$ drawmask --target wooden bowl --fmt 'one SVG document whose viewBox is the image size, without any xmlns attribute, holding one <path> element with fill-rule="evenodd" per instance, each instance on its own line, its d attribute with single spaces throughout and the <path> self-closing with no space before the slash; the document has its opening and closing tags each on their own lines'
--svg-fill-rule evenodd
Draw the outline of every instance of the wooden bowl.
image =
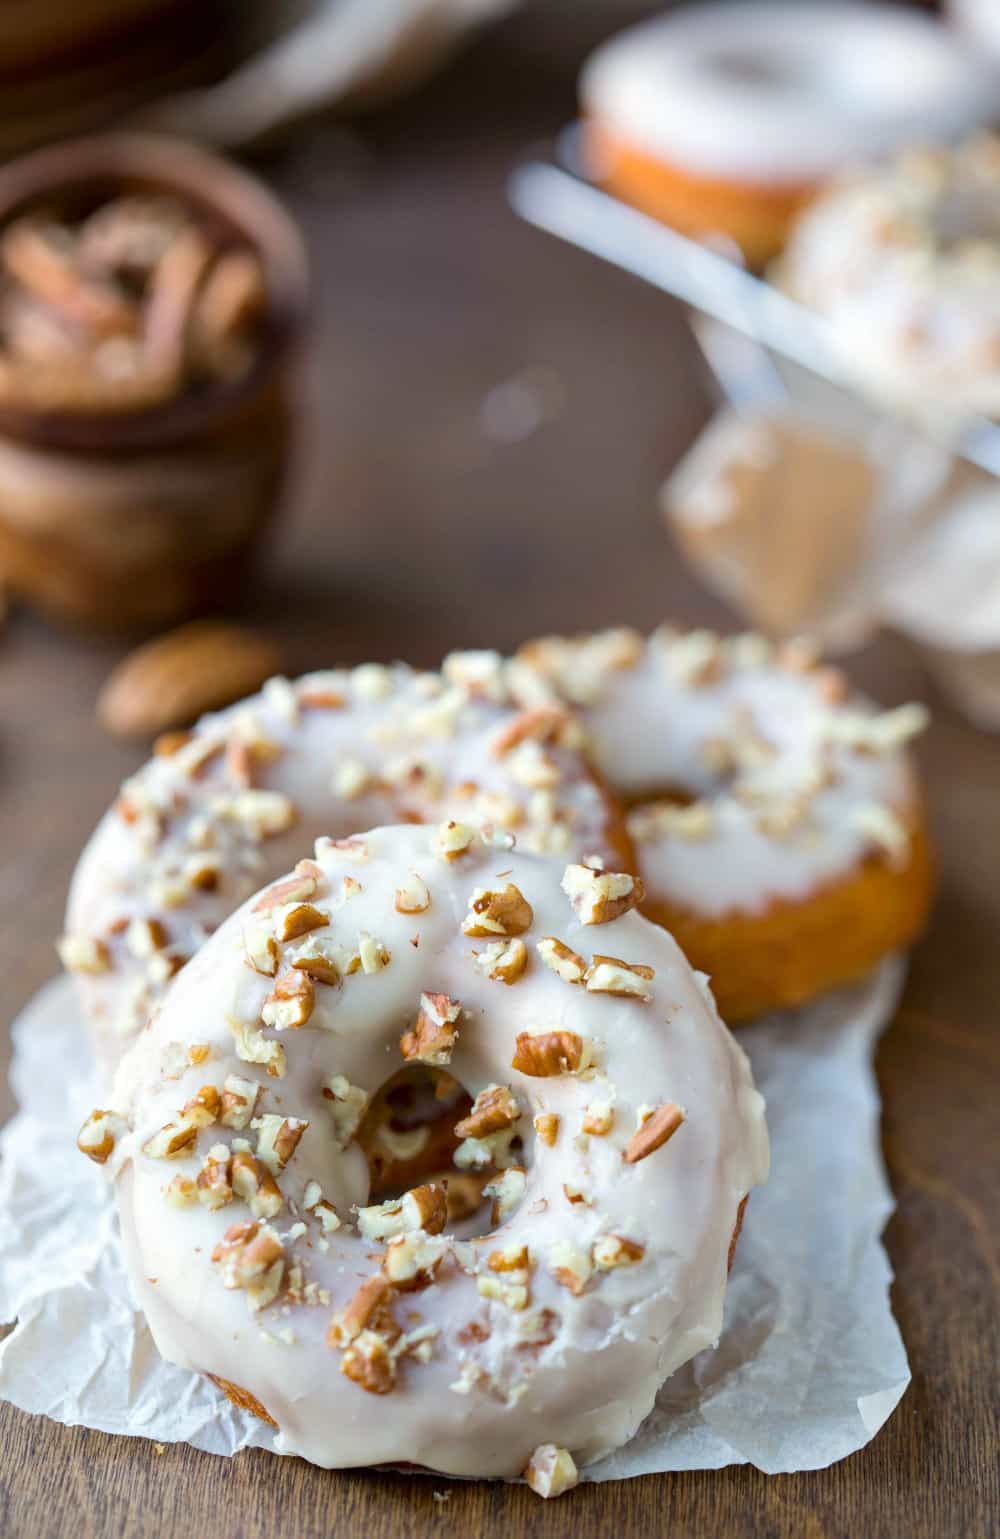
<svg viewBox="0 0 1000 1539">
<path fill-rule="evenodd" d="M 150 135 L 112 134 L 49 147 L 0 168 L 0 226 L 42 204 L 72 217 L 120 193 L 171 194 L 220 231 L 256 252 L 264 274 L 267 298 L 250 367 L 237 378 L 215 380 L 148 408 L 113 414 L 0 406 L 0 584 L 60 616 L 116 628 L 165 622 L 224 596 L 241 573 L 256 537 L 274 510 L 289 458 L 294 364 L 309 297 L 302 238 L 286 213 L 261 183 L 223 160 L 184 143 Z"/>
</svg>

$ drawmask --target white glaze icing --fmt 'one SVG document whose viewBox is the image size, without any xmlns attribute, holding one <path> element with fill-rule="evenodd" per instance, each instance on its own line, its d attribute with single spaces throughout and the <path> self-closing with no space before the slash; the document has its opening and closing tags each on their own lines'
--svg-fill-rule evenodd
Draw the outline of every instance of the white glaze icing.
<svg viewBox="0 0 1000 1539">
<path fill-rule="evenodd" d="M 876 396 L 898 406 L 933 411 L 936 420 L 976 413 L 1000 416 L 1000 139 L 980 138 L 953 150 L 910 152 L 891 165 L 848 177 L 835 185 L 798 221 L 776 277 L 797 300 L 821 313 L 830 323 L 831 339 L 853 374 Z"/>
<path fill-rule="evenodd" d="M 823 697 L 844 682 L 791 647 L 782 655 L 757 636 L 723 640 L 707 632 L 677 633 L 664 628 L 645 641 L 632 631 L 614 631 L 576 639 L 553 638 L 528 645 L 519 655 L 518 685 L 530 697 L 534 683 L 573 703 L 584 727 L 589 753 L 598 770 L 632 809 L 626 822 L 636 841 L 637 867 L 651 900 L 664 899 L 710 917 L 764 910 L 772 899 L 808 899 L 823 885 L 849 874 L 883 839 L 891 845 L 897 821 L 904 846 L 918 803 L 915 780 L 899 744 L 925 721 L 922 707 L 905 707 L 881 717 L 857 700 L 828 705 Z M 695 806 L 677 816 L 669 809 L 658 829 L 655 800 L 673 792 L 695 799 Z"/>
<path fill-rule="evenodd" d="M 995 0 L 949 0 L 948 13 L 955 24 L 964 31 L 968 38 L 978 46 L 985 47 L 1000 64 L 1000 9 Z M 994 112 L 994 121 L 998 115 Z"/>
<path fill-rule="evenodd" d="M 930 19 L 887 5 L 788 1 L 783 3 L 707 4 L 689 7 L 629 29 L 597 50 L 583 72 L 580 89 L 584 110 L 640 150 L 699 173 L 763 184 L 814 182 L 851 163 L 882 155 L 916 138 L 954 138 L 988 121 L 995 106 L 995 80 L 960 39 Z"/>
<path fill-rule="evenodd" d="M 443 858 L 434 827 L 404 827 L 368 833 L 362 858 L 349 859 L 334 845 L 316 848 L 322 874 L 313 904 L 329 909 L 349 878 L 362 884 L 318 933 L 353 948 L 361 931 L 378 939 L 390 958 L 380 971 L 346 976 L 339 987 L 316 984 L 313 1014 L 301 1029 L 259 1033 L 285 1050 L 285 1073 L 274 1078 L 236 1054 L 234 1026 L 257 1032 L 272 981 L 247 964 L 244 934 L 261 919 L 249 903 L 226 921 L 176 980 L 166 1000 L 119 1068 L 112 1102 L 130 1123 L 112 1156 L 133 1283 L 161 1353 L 175 1363 L 223 1377 L 254 1394 L 279 1423 L 281 1448 L 329 1467 L 407 1461 L 457 1475 L 515 1476 L 540 1444 L 563 1445 L 583 1464 L 626 1441 L 646 1414 L 663 1379 L 720 1335 L 729 1243 L 738 1204 L 767 1174 L 764 1113 L 744 1056 L 719 1019 L 704 979 L 692 972 L 669 934 L 630 911 L 604 924 L 582 924 L 563 890 L 561 861 L 473 843 L 452 861 Z M 337 1150 L 322 1084 L 336 1074 L 372 1093 L 401 1063 L 399 1041 L 427 990 L 445 992 L 463 1007 L 450 1068 L 474 1096 L 491 1084 L 509 1085 L 522 1108 L 526 1189 L 516 1208 L 489 1237 L 447 1254 L 431 1287 L 399 1296 L 395 1313 L 406 1329 L 431 1327 L 429 1360 L 401 1359 L 395 1388 L 378 1399 L 338 1371 L 342 1357 L 325 1339 L 331 1317 L 378 1268 L 381 1249 L 351 1228 L 354 1207 L 367 1201 L 367 1168 L 357 1145 Z M 150 1157 L 142 1148 L 206 1083 L 220 1088 L 232 1074 L 261 1086 L 255 1115 L 304 1118 L 309 1124 L 279 1178 L 285 1206 L 269 1223 L 283 1241 L 281 1292 L 255 1314 L 243 1289 L 226 1289 L 210 1256 L 228 1228 L 251 1217 L 239 1198 L 214 1211 L 198 1204 L 178 1210 L 163 1199 L 169 1180 L 197 1175 L 208 1148 L 237 1136 L 216 1122 L 197 1133 L 197 1150 L 172 1161 Z M 463 934 L 462 923 L 474 891 L 513 882 L 531 906 L 528 970 L 510 986 L 485 977 L 472 956 L 488 943 Z M 535 943 L 555 935 L 580 955 L 612 954 L 654 970 L 643 982 L 648 1000 L 589 992 L 542 964 Z M 583 1073 L 532 1078 L 511 1068 L 518 1034 L 526 1030 L 569 1030 L 593 1042 L 594 1067 Z M 555 1277 L 564 1244 L 591 1256 L 599 1238 L 624 1235 L 645 1252 L 637 1263 L 594 1273 L 577 1297 Z M 531 1251 L 530 1303 L 523 1311 L 479 1293 L 488 1253 L 523 1242 Z M 686 1119 L 668 1142 L 634 1164 L 622 1158 L 644 1110 L 669 1101 L 682 1106 Z M 326 1237 L 303 1206 L 310 1182 L 317 1182 L 344 1225 Z M 427 884 L 430 904 L 417 915 L 398 913 L 393 895 L 412 870 Z M 580 1137 L 583 1110 L 596 1100 L 614 1102 L 614 1126 L 605 1136 Z M 544 1111 L 562 1119 L 553 1147 L 534 1137 L 531 1117 Z M 310 1302 L 289 1302 L 287 1289 L 297 1262 Z M 566 1186 L 583 1190 L 586 1202 L 569 1202 Z M 541 1347 L 527 1345 L 533 1333 L 552 1337 Z"/>
<path fill-rule="evenodd" d="M 259 695 L 199 723 L 189 743 L 173 754 L 154 758 L 122 788 L 122 795 L 100 824 L 81 857 L 70 892 L 64 960 L 74 967 L 99 1054 L 113 1063 L 164 992 L 173 959 L 185 960 L 241 899 L 289 865 L 296 852 L 323 833 L 337 838 L 380 823 L 449 817 L 515 828 L 521 847 L 577 856 L 606 851 L 607 804 L 572 744 L 574 726 L 564 726 L 560 744 L 532 738 L 504 753 L 500 735 L 517 727 L 518 711 L 508 703 L 501 659 L 494 653 L 466 653 L 450 659 L 445 675 L 374 666 L 309 675 L 294 684 L 275 680 Z M 165 945 L 151 945 L 148 933 L 124 926 L 137 917 L 163 925 Z M 304 700 L 330 698 L 343 702 L 338 707 L 306 706 Z M 259 802 L 260 793 L 276 793 L 277 801 Z M 253 785 L 246 800 L 243 780 Z"/>
</svg>

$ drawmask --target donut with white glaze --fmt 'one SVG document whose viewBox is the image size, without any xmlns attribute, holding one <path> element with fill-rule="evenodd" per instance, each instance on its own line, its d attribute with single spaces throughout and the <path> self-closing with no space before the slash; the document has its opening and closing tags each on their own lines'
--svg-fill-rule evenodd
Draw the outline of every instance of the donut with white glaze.
<svg viewBox="0 0 1000 1539">
<path fill-rule="evenodd" d="M 630 1438 L 668 1374 L 719 1338 L 731 1239 L 745 1195 L 767 1175 L 764 1112 L 746 1061 L 672 937 L 633 911 L 640 886 L 632 876 L 524 853 L 455 823 L 376 829 L 345 844 L 319 840 L 315 856 L 227 919 L 186 967 L 118 1070 L 110 1111 L 95 1112 L 81 1130 L 80 1147 L 115 1176 L 131 1279 L 160 1351 L 169 1361 L 213 1376 L 279 1428 L 279 1447 L 328 1467 L 408 1462 L 453 1475 L 527 1477 L 545 1495 L 567 1487 L 581 1466 Z M 492 1230 L 463 1242 L 448 1228 L 441 1189 L 424 1185 L 395 1203 L 370 1206 L 367 1162 L 353 1135 L 368 1099 L 406 1061 L 446 1067 L 474 1098 L 457 1161 L 491 1168 Z"/>
<path fill-rule="evenodd" d="M 942 418 L 960 423 L 972 413 L 1000 419 L 1000 137 L 981 136 L 952 149 L 909 150 L 890 164 L 841 179 L 801 217 L 776 272 L 776 281 L 797 300 L 820 313 L 829 324 L 830 340 L 860 384 L 881 403 L 933 417 L 939 431 Z"/>
<path fill-rule="evenodd" d="M 902 745 L 926 723 L 924 707 L 910 704 L 882 714 L 851 697 L 841 672 L 821 665 L 813 649 L 800 642 L 775 648 L 759 635 L 721 638 L 706 630 L 683 633 L 664 626 L 647 640 L 628 629 L 569 639 L 551 637 L 528 644 L 516 657 L 512 674 L 525 701 L 564 701 L 576 711 L 593 764 L 625 805 L 637 872 L 645 885 L 644 914 L 669 928 L 695 967 L 709 974 L 721 1013 L 730 1024 L 771 1008 L 794 1005 L 867 972 L 881 957 L 913 941 L 926 919 L 932 881 L 921 794 Z"/>
<path fill-rule="evenodd" d="M 81 856 L 71 889 L 61 957 L 74 974 L 99 1058 L 112 1065 L 161 998 L 172 976 L 239 901 L 289 865 L 295 854 L 321 834 L 344 837 L 376 824 L 451 817 L 512 828 L 522 848 L 579 857 L 596 853 L 622 864 L 621 822 L 576 748 L 580 730 L 565 712 L 523 714 L 509 701 L 501 658 L 496 653 L 456 653 L 441 674 L 372 665 L 271 681 L 259 695 L 201 721 L 192 732 L 162 740 L 153 759 L 128 781 Z"/>
<path fill-rule="evenodd" d="M 886 5 L 771 0 L 767 3 L 693 5 L 631 28 L 599 48 L 583 70 L 580 91 L 584 122 L 583 151 L 590 173 L 627 201 L 695 237 L 725 236 L 736 242 L 752 265 L 761 265 L 780 248 L 793 218 L 824 181 L 847 166 L 890 153 L 915 138 L 954 139 L 989 121 L 995 105 L 995 80 L 960 38 L 929 18 Z"/>
</svg>

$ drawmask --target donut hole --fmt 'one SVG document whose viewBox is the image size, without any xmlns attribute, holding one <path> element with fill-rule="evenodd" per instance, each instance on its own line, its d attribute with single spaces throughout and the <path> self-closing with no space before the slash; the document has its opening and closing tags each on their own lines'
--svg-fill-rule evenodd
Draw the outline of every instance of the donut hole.
<svg viewBox="0 0 1000 1539">
<path fill-rule="evenodd" d="M 418 1064 L 407 1064 L 391 1076 L 374 1094 L 357 1136 L 368 1163 L 370 1180 L 369 1203 L 381 1203 L 398 1197 L 417 1185 L 435 1181 L 447 1187 L 450 1230 L 468 1239 L 492 1230 L 491 1201 L 483 1196 L 483 1189 L 497 1172 L 494 1165 L 481 1170 L 457 1167 L 453 1160 L 462 1140 L 454 1133 L 455 1125 L 471 1111 L 473 1098 L 459 1080 L 445 1070 Z M 524 1164 L 523 1140 L 517 1135 L 510 1143 L 511 1161 Z"/>
</svg>

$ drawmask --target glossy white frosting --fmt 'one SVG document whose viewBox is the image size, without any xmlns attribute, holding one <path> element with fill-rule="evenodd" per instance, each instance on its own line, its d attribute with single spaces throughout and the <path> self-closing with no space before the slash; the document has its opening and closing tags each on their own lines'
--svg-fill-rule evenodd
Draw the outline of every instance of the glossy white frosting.
<svg viewBox="0 0 1000 1539">
<path fill-rule="evenodd" d="M 955 24 L 964 31 L 968 38 L 978 46 L 984 46 L 1000 64 L 1000 9 L 995 0 L 948 0 L 948 14 Z M 1000 120 L 1000 105 L 998 107 L 993 120 Z"/>
<path fill-rule="evenodd" d="M 597 50 L 584 70 L 580 86 L 584 111 L 638 149 L 707 176 L 732 177 L 762 184 L 816 182 L 847 164 L 883 155 L 916 138 L 954 138 L 988 121 L 995 106 L 995 81 L 963 41 L 929 18 L 888 5 L 774 0 L 770 3 L 703 4 L 682 9 L 627 30 Z"/>
<path fill-rule="evenodd" d="M 378 829 L 347 853 L 329 844 L 316 849 L 321 872 L 314 905 L 332 910 L 330 927 L 315 933 L 352 949 L 365 931 L 389 954 L 380 971 L 345 976 L 338 987 L 316 984 L 314 1013 L 300 1030 L 261 1030 L 262 1006 L 274 982 L 247 965 L 244 934 L 260 920 L 249 903 L 225 922 L 186 968 L 119 1068 L 112 1103 L 130 1124 L 112 1158 L 134 1286 L 161 1353 L 171 1361 L 233 1381 L 256 1396 L 280 1425 L 280 1447 L 328 1467 L 408 1461 L 458 1475 L 516 1476 L 540 1444 L 562 1445 L 582 1464 L 625 1442 L 648 1412 L 658 1387 L 674 1369 L 720 1336 L 730 1238 L 741 1198 L 767 1175 L 764 1111 L 742 1052 L 720 1021 L 704 980 L 693 973 L 670 936 L 631 911 L 605 924 L 582 924 L 562 888 L 563 862 L 473 842 L 452 861 L 443 856 L 435 827 Z M 448 1253 L 430 1287 L 400 1295 L 395 1312 L 407 1330 L 430 1328 L 426 1362 L 404 1356 L 392 1392 L 376 1398 L 340 1372 L 341 1352 L 325 1342 L 331 1318 L 378 1268 L 383 1247 L 357 1235 L 353 1209 L 367 1201 L 367 1167 L 358 1146 L 337 1149 L 322 1082 L 337 1074 L 372 1094 L 401 1063 L 399 1041 L 427 990 L 448 993 L 462 1009 L 450 1070 L 474 1096 L 491 1084 L 510 1085 L 521 1106 L 527 1186 L 513 1213 L 489 1236 Z M 195 1177 L 209 1148 L 236 1136 L 217 1123 L 198 1132 L 196 1150 L 172 1161 L 148 1156 L 142 1148 L 206 1083 L 221 1088 L 231 1074 L 260 1084 L 256 1114 L 301 1118 L 309 1123 L 278 1180 L 285 1206 L 269 1223 L 284 1244 L 283 1278 L 276 1299 L 255 1313 L 244 1290 L 225 1288 L 210 1255 L 229 1227 L 251 1217 L 238 1197 L 220 1209 L 170 1206 L 163 1190 L 176 1176 Z M 486 943 L 463 934 L 462 923 L 475 890 L 513 882 L 531 905 L 527 971 L 511 986 L 489 979 L 473 962 Z M 647 1000 L 596 993 L 565 980 L 539 959 L 536 942 L 553 935 L 588 959 L 597 952 L 651 968 Z M 532 1078 L 511 1068 L 517 1035 L 525 1031 L 573 1031 L 592 1042 L 594 1067 L 584 1072 Z M 626 1237 L 645 1251 L 637 1263 L 594 1273 L 577 1296 L 554 1275 L 562 1244 L 587 1255 L 609 1233 Z M 521 1311 L 479 1292 L 489 1252 L 522 1241 L 531 1251 L 530 1305 Z M 622 1155 L 646 1111 L 667 1101 L 683 1107 L 685 1120 L 670 1140 L 635 1164 Z M 285 1072 L 274 1078 L 236 1053 L 241 1026 L 284 1049 Z M 317 1182 L 343 1223 L 326 1237 L 304 1206 L 308 1183 Z M 429 889 L 430 904 L 419 914 L 399 914 L 393 894 L 414 870 Z M 596 1101 L 614 1104 L 614 1125 L 605 1136 L 581 1135 L 583 1110 Z M 531 1118 L 546 1112 L 561 1118 L 554 1146 L 535 1137 Z M 287 1301 L 295 1264 L 297 1289 L 313 1302 Z M 346 878 L 361 885 L 338 907 Z"/>
<path fill-rule="evenodd" d="M 189 742 L 173 754 L 155 757 L 129 780 L 83 852 L 70 891 L 64 959 L 74 968 L 99 1055 L 112 1064 L 162 996 L 174 962 L 185 960 L 242 899 L 290 864 L 297 852 L 323 833 L 337 838 L 380 823 L 448 817 L 498 823 L 516 830 L 520 846 L 577 857 L 606 851 L 607 803 L 572 744 L 576 728 L 544 723 L 505 752 L 502 734 L 518 729 L 518 710 L 509 702 L 501 659 L 494 653 L 465 653 L 451 658 L 443 675 L 373 665 L 272 682 L 258 695 L 199 723 Z M 164 943 L 151 949 L 141 930 L 127 928 L 133 918 L 162 924 Z"/>
<path fill-rule="evenodd" d="M 900 744 L 925 721 L 922 707 L 906 707 L 879 717 L 867 704 L 838 699 L 845 681 L 798 648 L 774 649 L 758 636 L 722 639 L 707 632 L 678 633 L 663 627 L 646 641 L 631 631 L 612 631 L 575 639 L 552 638 L 531 644 L 519 653 L 520 686 L 530 696 L 533 680 L 575 706 L 586 734 L 587 749 L 598 771 L 632 809 L 626 821 L 636 843 L 637 866 L 650 900 L 664 899 L 710 917 L 764 910 L 774 899 L 806 900 L 824 885 L 847 875 L 885 839 L 900 839 L 896 857 L 904 855 L 918 798 L 914 779 Z M 668 806 L 659 827 L 656 808 L 669 793 L 680 793 L 696 804 L 675 820 Z"/>
<path fill-rule="evenodd" d="M 853 175 L 834 185 L 798 222 L 776 276 L 791 295 L 829 320 L 831 339 L 852 373 L 874 395 L 892 405 L 933 413 L 936 424 L 973 413 L 1000 416 L 1000 138 L 979 138 L 955 149 L 907 153 L 888 166 Z"/>
</svg>

